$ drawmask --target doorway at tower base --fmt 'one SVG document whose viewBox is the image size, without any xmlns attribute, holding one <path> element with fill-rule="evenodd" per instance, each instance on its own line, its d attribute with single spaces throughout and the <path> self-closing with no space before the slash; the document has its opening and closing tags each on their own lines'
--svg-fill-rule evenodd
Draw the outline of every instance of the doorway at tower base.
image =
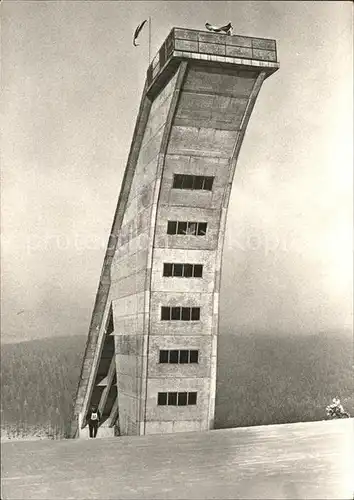
<svg viewBox="0 0 354 500">
<path fill-rule="evenodd" d="M 96 438 L 110 438 L 115 437 L 115 432 L 114 427 L 109 427 L 108 425 L 102 424 L 104 425 L 99 426 Z M 89 428 L 87 424 L 84 428 L 80 429 L 80 434 L 79 438 L 82 439 L 91 439 L 89 436 Z"/>
</svg>

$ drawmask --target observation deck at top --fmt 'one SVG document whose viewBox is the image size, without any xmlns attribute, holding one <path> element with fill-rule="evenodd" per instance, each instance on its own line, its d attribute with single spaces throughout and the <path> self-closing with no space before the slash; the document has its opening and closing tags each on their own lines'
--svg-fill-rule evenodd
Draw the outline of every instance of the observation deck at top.
<svg viewBox="0 0 354 500">
<path fill-rule="evenodd" d="M 182 59 L 191 59 L 203 61 L 220 63 L 221 66 L 230 64 L 245 69 L 258 69 L 265 72 L 267 77 L 279 69 L 279 63 L 277 57 L 276 40 L 236 35 L 230 35 L 183 28 L 173 28 L 148 67 L 147 74 L 147 93 L 154 93 L 164 86 L 165 82 L 175 70 Z"/>
</svg>

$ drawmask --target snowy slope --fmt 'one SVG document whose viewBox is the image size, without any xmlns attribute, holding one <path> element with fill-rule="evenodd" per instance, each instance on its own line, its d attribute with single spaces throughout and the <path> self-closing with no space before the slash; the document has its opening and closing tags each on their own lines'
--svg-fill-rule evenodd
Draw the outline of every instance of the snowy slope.
<svg viewBox="0 0 354 500">
<path fill-rule="evenodd" d="M 108 439 L 23 442 L 11 442 L 2 444 L 2 498 L 6 500 L 13 499 L 175 499 L 277 499 L 353 498 L 352 474 L 354 470 L 353 455 L 353 419 L 342 420 L 253 427 L 194 433 L 168 434 L 133 438 L 129 437 Z"/>
</svg>

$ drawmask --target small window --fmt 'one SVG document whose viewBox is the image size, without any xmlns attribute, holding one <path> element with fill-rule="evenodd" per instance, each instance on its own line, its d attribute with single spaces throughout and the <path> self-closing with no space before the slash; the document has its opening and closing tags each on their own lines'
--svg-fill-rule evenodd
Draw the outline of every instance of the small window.
<svg viewBox="0 0 354 500">
<path fill-rule="evenodd" d="M 173 406 L 177 405 L 177 392 L 169 392 L 168 395 L 168 405 L 173 405 Z"/>
<path fill-rule="evenodd" d="M 198 350 L 191 350 L 190 353 L 190 363 L 198 363 Z"/>
<path fill-rule="evenodd" d="M 183 406 L 187 405 L 187 392 L 179 392 L 178 395 L 178 406 Z"/>
<path fill-rule="evenodd" d="M 160 405 L 167 405 L 167 393 L 165 392 L 159 392 L 158 395 L 158 400 L 157 404 Z"/>
<path fill-rule="evenodd" d="M 176 234 L 177 230 L 177 222 L 175 221 L 168 221 L 167 230 L 167 234 L 173 235 Z"/>
<path fill-rule="evenodd" d="M 187 307 L 182 307 L 182 320 L 185 321 L 190 321 L 191 317 L 191 308 Z"/>
<path fill-rule="evenodd" d="M 182 364 L 184 364 L 188 363 L 189 353 L 189 351 L 187 350 L 180 350 L 180 358 L 179 362 Z"/>
<path fill-rule="evenodd" d="M 168 354 L 169 354 L 168 350 L 160 350 L 159 357 L 159 362 L 162 363 L 168 363 Z"/>
<path fill-rule="evenodd" d="M 173 184 L 173 188 L 182 189 L 183 183 L 183 177 L 185 177 L 181 174 L 174 174 Z"/>
<path fill-rule="evenodd" d="M 197 392 L 189 392 L 188 395 L 188 405 L 196 405 L 197 401 Z"/>
<path fill-rule="evenodd" d="M 169 359 L 169 363 L 178 363 L 179 353 L 179 351 L 177 350 L 170 350 L 169 355 L 170 353 Z"/>
<path fill-rule="evenodd" d="M 198 224 L 198 229 L 197 234 L 200 235 L 205 235 L 206 233 L 207 227 L 207 223 L 201 222 L 199 223 Z"/>
<path fill-rule="evenodd" d="M 204 185 L 203 189 L 211 191 L 212 189 L 214 177 L 205 177 L 204 184 Z"/>
<path fill-rule="evenodd" d="M 187 233 L 189 235 L 196 235 L 197 231 L 197 223 L 193 222 L 188 222 Z"/>
<path fill-rule="evenodd" d="M 174 320 L 180 320 L 181 318 L 181 307 L 172 307 L 171 319 Z"/>
<path fill-rule="evenodd" d="M 183 275 L 183 265 L 181 264 L 174 264 L 173 267 L 173 276 L 182 277 Z"/>
<path fill-rule="evenodd" d="M 182 222 L 178 222 L 178 225 L 177 234 L 186 234 L 187 228 L 187 222 L 186 222 L 180 221 Z"/>
<path fill-rule="evenodd" d="M 194 267 L 193 273 L 194 277 L 198 277 L 198 278 L 202 277 L 203 267 L 203 265 L 197 264 L 195 264 Z"/>
<path fill-rule="evenodd" d="M 170 307 L 166 307 L 162 306 L 161 309 L 161 320 L 170 320 Z"/>
<path fill-rule="evenodd" d="M 183 276 L 187 278 L 189 278 L 193 276 L 193 265 L 191 264 L 184 264 L 183 269 L 184 267 L 184 271 Z"/>
<path fill-rule="evenodd" d="M 200 320 L 200 308 L 198 307 L 193 307 L 192 309 L 192 313 L 191 317 L 192 321 L 196 321 Z"/>
<path fill-rule="evenodd" d="M 195 176 L 194 181 L 194 186 L 193 186 L 195 190 L 199 190 L 203 189 L 204 177 L 205 176 Z"/>
<path fill-rule="evenodd" d="M 173 265 L 169 263 L 165 263 L 163 269 L 163 276 L 168 277 L 172 276 Z"/>
<path fill-rule="evenodd" d="M 183 189 L 193 189 L 193 186 L 194 176 L 190 175 L 185 175 L 183 179 Z"/>
</svg>

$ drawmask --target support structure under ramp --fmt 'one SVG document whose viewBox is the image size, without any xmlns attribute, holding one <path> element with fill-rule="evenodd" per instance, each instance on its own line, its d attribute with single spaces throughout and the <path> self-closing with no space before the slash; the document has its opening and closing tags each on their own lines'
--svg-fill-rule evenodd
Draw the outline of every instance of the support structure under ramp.
<svg viewBox="0 0 354 500">
<path fill-rule="evenodd" d="M 118 426 L 120 435 L 141 435 L 155 433 L 207 430 L 213 428 L 215 400 L 217 343 L 221 262 L 228 204 L 238 155 L 255 102 L 264 80 L 279 68 L 274 40 L 217 34 L 187 29 L 174 28 L 149 66 L 144 89 L 101 276 L 95 304 L 75 402 L 75 414 L 72 424 L 72 436 L 82 435 L 86 415 L 91 403 L 98 403 L 104 416 L 99 435 L 106 435 Z"/>
</svg>

